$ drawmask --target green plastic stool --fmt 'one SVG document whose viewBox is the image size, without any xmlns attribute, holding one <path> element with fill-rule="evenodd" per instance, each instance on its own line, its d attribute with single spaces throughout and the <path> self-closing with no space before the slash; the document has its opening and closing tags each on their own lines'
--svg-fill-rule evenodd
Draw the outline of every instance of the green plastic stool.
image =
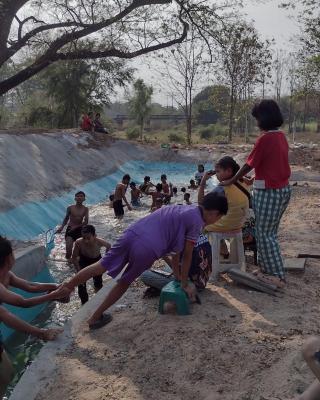
<svg viewBox="0 0 320 400">
<path fill-rule="evenodd" d="M 169 301 L 175 302 L 178 315 L 190 315 L 189 304 L 189 300 L 187 295 L 180 285 L 180 281 L 175 280 L 170 282 L 162 288 L 160 297 L 159 306 L 159 313 L 162 314 L 164 313 L 164 304 Z"/>
</svg>

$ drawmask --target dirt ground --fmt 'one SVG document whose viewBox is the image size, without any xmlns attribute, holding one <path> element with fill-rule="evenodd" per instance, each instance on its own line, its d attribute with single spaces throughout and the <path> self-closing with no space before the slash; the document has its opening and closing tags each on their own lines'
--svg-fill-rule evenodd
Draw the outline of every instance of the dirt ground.
<svg viewBox="0 0 320 400">
<path fill-rule="evenodd" d="M 139 281 L 132 287 L 124 299 L 120 300 L 114 310 L 114 319 L 111 324 L 95 332 L 89 332 L 85 324 L 67 350 L 58 355 L 56 369 L 49 384 L 37 395 L 37 400 L 104 400 L 181 400 L 256 400 L 287 399 L 302 391 L 313 379 L 301 355 L 301 345 L 308 336 L 320 334 L 319 317 L 320 289 L 319 285 L 320 261 L 308 259 L 305 273 L 288 273 L 287 278 L 288 283 L 283 295 L 274 297 L 234 285 L 231 281 L 221 280 L 217 286 L 211 285 L 201 294 L 202 305 L 192 305 L 192 315 L 184 317 L 173 315 L 158 315 L 158 298 L 142 299 L 144 289 Z M 298 253 L 319 253 L 320 231 L 320 183 L 310 183 L 304 186 L 301 182 L 293 188 L 292 200 L 281 224 L 280 239 L 284 256 L 296 257 Z"/>
</svg>

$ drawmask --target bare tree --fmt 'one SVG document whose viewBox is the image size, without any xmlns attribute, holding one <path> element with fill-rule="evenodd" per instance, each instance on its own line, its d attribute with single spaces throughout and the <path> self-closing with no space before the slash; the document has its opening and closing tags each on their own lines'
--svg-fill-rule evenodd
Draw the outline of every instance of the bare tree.
<svg viewBox="0 0 320 400">
<path fill-rule="evenodd" d="M 205 15 L 216 15 L 216 5 L 220 0 L 205 2 L 201 0 L 60 0 L 0 0 L 0 69 L 8 62 L 20 57 L 23 50 L 33 55 L 26 64 L 10 76 L 0 82 L 0 96 L 36 74 L 51 64 L 60 60 L 93 59 L 112 57 L 123 59 L 130 59 L 181 43 L 186 39 L 189 26 L 195 24 Z M 196 26 L 199 31 L 202 27 Z"/>
<path fill-rule="evenodd" d="M 183 110 L 186 120 L 186 133 L 187 143 L 190 145 L 192 141 L 192 125 L 193 109 L 192 104 L 195 93 L 199 88 L 199 82 L 205 67 L 205 46 L 201 39 L 193 27 L 189 33 L 187 40 L 183 43 L 178 45 L 162 57 L 164 67 L 160 73 L 168 81 L 169 91 L 167 86 L 166 89 L 178 105 Z"/>
<path fill-rule="evenodd" d="M 275 97 L 278 102 L 279 102 L 281 97 L 283 86 L 284 78 L 286 73 L 286 69 L 288 58 L 286 52 L 282 50 L 277 50 L 274 59 L 273 65 L 274 79 Z"/>
<path fill-rule="evenodd" d="M 266 69 L 270 64 L 271 55 L 268 41 L 264 42 L 260 39 L 258 34 L 254 27 L 242 21 L 229 24 L 224 24 L 220 30 L 214 33 L 215 38 L 220 47 L 220 57 L 222 66 L 216 72 L 222 82 L 230 88 L 229 117 L 229 131 L 228 138 L 231 143 L 234 127 L 237 99 L 241 97 L 241 93 L 247 88 L 246 93 L 252 93 L 252 87 L 261 80 L 261 73 L 266 74 Z"/>
</svg>

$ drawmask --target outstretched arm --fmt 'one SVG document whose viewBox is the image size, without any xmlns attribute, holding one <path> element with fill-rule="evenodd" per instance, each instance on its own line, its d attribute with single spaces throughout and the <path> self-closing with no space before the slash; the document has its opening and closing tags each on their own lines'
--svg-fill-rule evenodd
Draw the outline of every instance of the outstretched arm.
<svg viewBox="0 0 320 400">
<path fill-rule="evenodd" d="M 58 285 L 54 283 L 43 283 L 31 282 L 18 277 L 14 274 L 15 273 L 10 272 L 10 280 L 9 282 L 10 286 L 18 288 L 28 292 L 46 292 L 56 290 L 58 287 Z"/>
<path fill-rule="evenodd" d="M 209 171 L 207 171 L 203 176 L 200 183 L 198 190 L 198 204 L 202 204 L 204 196 L 204 192 L 206 185 L 208 179 L 212 177 L 214 173 Z"/>
<path fill-rule="evenodd" d="M 58 334 L 62 332 L 62 329 L 41 329 L 31 325 L 20 319 L 10 312 L 3 307 L 0 306 L 0 321 L 2 322 L 11 328 L 24 333 L 30 334 L 39 338 L 43 340 L 53 340 Z"/>
<path fill-rule="evenodd" d="M 55 292 L 52 292 L 48 294 L 26 299 L 22 296 L 14 293 L 7 289 L 2 285 L 0 285 L 0 298 L 1 302 L 2 302 L 16 306 L 26 308 L 50 301 L 55 299 L 55 298 L 52 294 Z"/>
<path fill-rule="evenodd" d="M 240 170 L 238 171 L 236 175 L 235 175 L 231 178 L 227 180 L 220 182 L 220 185 L 224 186 L 228 186 L 233 184 L 243 177 L 245 175 L 251 171 L 253 169 L 248 164 L 244 164 Z"/>
</svg>

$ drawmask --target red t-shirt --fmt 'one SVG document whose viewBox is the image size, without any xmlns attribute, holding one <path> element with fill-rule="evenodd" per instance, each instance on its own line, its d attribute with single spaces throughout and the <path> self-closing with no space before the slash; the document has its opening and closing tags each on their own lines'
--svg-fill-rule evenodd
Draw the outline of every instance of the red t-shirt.
<svg viewBox="0 0 320 400">
<path fill-rule="evenodd" d="M 91 130 L 92 122 L 88 115 L 84 115 L 82 121 L 81 128 L 86 131 Z"/>
<path fill-rule="evenodd" d="M 260 189 L 279 189 L 288 185 L 291 172 L 288 157 L 289 148 L 287 140 L 284 133 L 281 131 L 270 131 L 268 132 L 264 132 L 257 140 L 255 145 L 246 162 L 251 167 L 255 169 L 255 188 Z"/>
</svg>

